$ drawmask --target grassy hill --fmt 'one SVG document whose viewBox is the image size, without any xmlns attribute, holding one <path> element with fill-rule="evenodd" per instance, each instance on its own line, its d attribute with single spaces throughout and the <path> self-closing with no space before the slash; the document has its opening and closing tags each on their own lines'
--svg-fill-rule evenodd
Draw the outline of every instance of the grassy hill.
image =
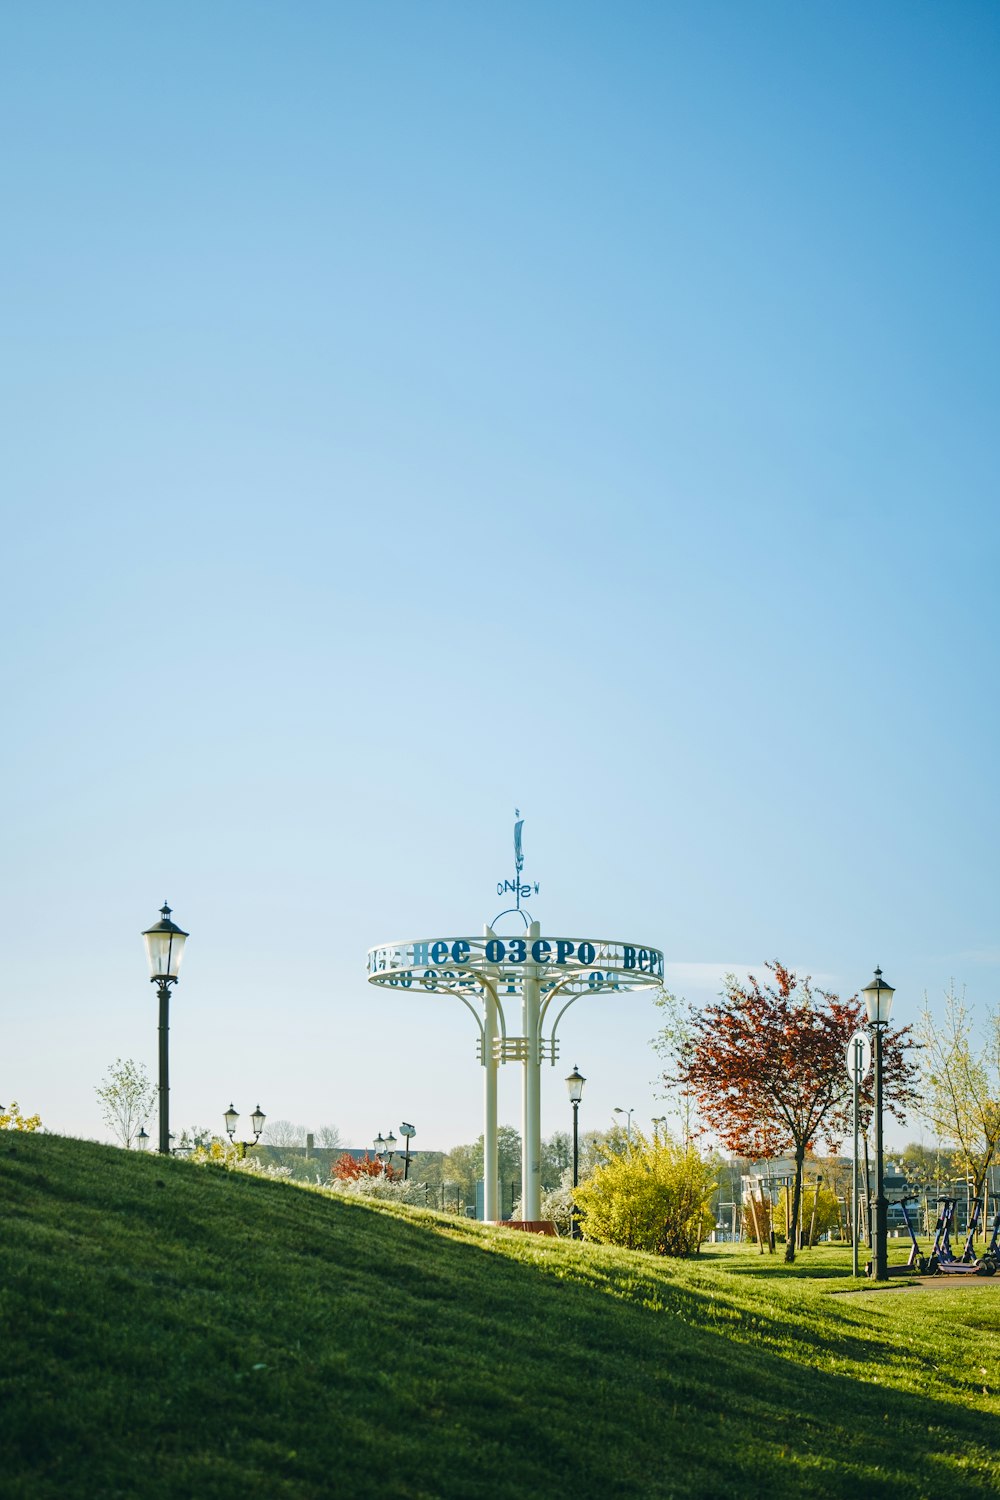
<svg viewBox="0 0 1000 1500">
<path fill-rule="evenodd" d="M 92 1499 L 305 1500 L 315 1497 L 492 1497 L 563 1493 L 577 1497 L 746 1496 L 954 1497 L 994 1495 L 1000 1482 L 996 1419 L 1000 1408 L 1000 1281 L 933 1295 L 895 1290 L 850 1298 L 849 1251 L 807 1251 L 794 1268 L 725 1247 L 686 1263 L 497 1231 L 432 1213 L 369 1206 L 266 1180 L 51 1136 L 2 1136 L 0 1142 L 0 1491 L 4 1500 Z"/>
</svg>

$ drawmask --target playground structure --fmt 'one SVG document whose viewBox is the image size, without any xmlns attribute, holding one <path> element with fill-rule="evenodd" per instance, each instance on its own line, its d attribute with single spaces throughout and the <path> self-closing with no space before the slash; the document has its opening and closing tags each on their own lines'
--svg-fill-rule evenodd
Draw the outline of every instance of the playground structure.
<svg viewBox="0 0 1000 1500">
<path fill-rule="evenodd" d="M 755 1241 L 763 1254 L 765 1245 L 772 1254 L 779 1234 L 786 1240 L 793 1234 L 798 1248 L 812 1247 L 817 1241 L 817 1210 L 824 1177 L 821 1172 L 803 1179 L 798 1224 L 791 1225 L 791 1190 L 795 1174 L 788 1172 L 753 1172 L 742 1174 L 742 1232 L 748 1241 Z"/>
</svg>

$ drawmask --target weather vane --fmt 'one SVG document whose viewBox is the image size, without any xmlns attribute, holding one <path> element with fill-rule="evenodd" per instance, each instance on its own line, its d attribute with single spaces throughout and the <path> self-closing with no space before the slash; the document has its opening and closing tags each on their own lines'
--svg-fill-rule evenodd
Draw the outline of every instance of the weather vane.
<svg viewBox="0 0 1000 1500">
<path fill-rule="evenodd" d="M 527 918 L 521 907 L 521 900 L 534 893 L 538 895 L 540 888 L 538 882 L 531 883 L 522 881 L 524 862 L 522 835 L 524 820 L 521 816 L 519 808 L 515 808 L 514 842 L 515 874 L 514 880 L 505 880 L 497 883 L 497 894 L 501 896 L 510 893 L 515 894 L 515 906 L 499 913 L 494 922 L 501 916 L 511 913 L 518 913 L 527 924 Z"/>
</svg>

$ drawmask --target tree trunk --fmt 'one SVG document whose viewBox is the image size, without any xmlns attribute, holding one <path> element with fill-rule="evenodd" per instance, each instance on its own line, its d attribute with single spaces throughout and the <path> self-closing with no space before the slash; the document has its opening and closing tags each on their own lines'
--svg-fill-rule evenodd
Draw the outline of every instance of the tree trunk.
<svg viewBox="0 0 1000 1500">
<path fill-rule="evenodd" d="M 985 1219 L 986 1207 L 985 1197 L 987 1180 L 987 1171 L 973 1174 L 973 1198 L 981 1200 L 983 1206 L 983 1213 Z"/>
<path fill-rule="evenodd" d="M 797 1233 L 801 1204 L 802 1183 L 804 1159 L 804 1148 L 796 1149 L 795 1160 L 795 1174 L 790 1226 L 786 1238 L 786 1245 L 784 1259 L 786 1263 L 794 1263 Z"/>
</svg>

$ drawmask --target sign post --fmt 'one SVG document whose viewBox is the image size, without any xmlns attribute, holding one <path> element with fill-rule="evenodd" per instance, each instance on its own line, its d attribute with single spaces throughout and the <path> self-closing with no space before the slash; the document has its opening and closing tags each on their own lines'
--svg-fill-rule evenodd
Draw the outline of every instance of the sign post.
<svg viewBox="0 0 1000 1500">
<path fill-rule="evenodd" d="M 858 1029 L 851 1038 L 846 1049 L 847 1072 L 853 1088 L 852 1229 L 852 1270 L 855 1277 L 859 1276 L 859 1256 L 858 1249 L 860 1232 L 858 1151 L 859 1139 L 859 1093 L 861 1081 L 867 1074 L 871 1065 L 871 1040 L 866 1032 Z M 868 1186 L 866 1181 L 865 1189 L 867 1194 Z"/>
</svg>

